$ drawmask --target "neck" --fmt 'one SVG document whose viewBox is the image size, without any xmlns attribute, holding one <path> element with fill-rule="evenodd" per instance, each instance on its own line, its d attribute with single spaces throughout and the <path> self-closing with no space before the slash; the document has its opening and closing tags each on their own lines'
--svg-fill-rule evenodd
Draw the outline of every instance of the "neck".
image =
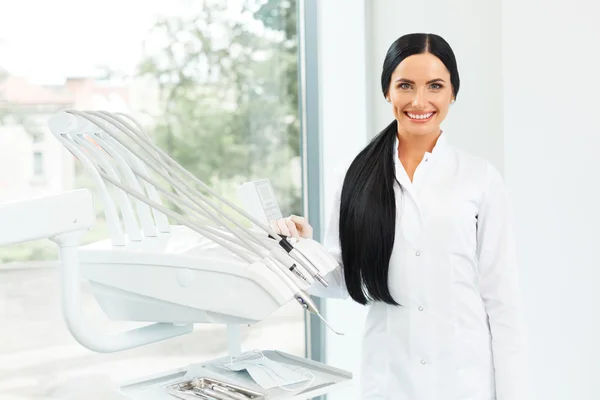
<svg viewBox="0 0 600 400">
<path fill-rule="evenodd" d="M 397 135 L 399 142 L 398 154 L 401 159 L 408 159 L 421 160 L 426 152 L 432 152 L 442 131 L 438 130 L 430 134 L 420 135 L 413 135 L 405 132 L 399 131 Z"/>
</svg>

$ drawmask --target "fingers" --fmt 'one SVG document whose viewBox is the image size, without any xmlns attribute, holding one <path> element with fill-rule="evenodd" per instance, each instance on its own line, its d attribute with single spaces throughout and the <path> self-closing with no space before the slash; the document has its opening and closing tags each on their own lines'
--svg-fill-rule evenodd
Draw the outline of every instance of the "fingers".
<svg viewBox="0 0 600 400">
<path fill-rule="evenodd" d="M 290 237 L 301 238 L 312 238 L 313 233 L 313 229 L 306 219 L 302 217 L 294 215 L 291 215 L 290 217 L 272 221 L 270 221 L 270 228 L 278 234 Z"/>
<path fill-rule="evenodd" d="M 301 223 L 306 223 L 306 219 L 303 217 L 291 214 L 289 218 L 296 223 L 303 224 Z"/>
<path fill-rule="evenodd" d="M 306 219 L 306 218 L 294 215 L 291 215 L 289 218 L 294 222 L 298 230 L 301 237 L 306 238 L 312 238 L 313 233 L 313 229 Z"/>
<path fill-rule="evenodd" d="M 288 228 L 290 232 L 290 236 L 297 238 L 301 237 L 296 226 L 296 223 L 290 219 L 285 219 L 286 225 Z"/>
<path fill-rule="evenodd" d="M 302 231 L 306 229 L 306 228 L 310 226 L 305 218 L 299 216 L 293 215 L 292 214 L 289 218 L 296 226 L 298 230 Z"/>
<path fill-rule="evenodd" d="M 286 223 L 286 219 L 280 219 L 278 220 L 277 221 L 277 225 L 279 228 L 279 233 L 286 236 L 291 236 L 290 230 L 289 229 Z"/>
</svg>

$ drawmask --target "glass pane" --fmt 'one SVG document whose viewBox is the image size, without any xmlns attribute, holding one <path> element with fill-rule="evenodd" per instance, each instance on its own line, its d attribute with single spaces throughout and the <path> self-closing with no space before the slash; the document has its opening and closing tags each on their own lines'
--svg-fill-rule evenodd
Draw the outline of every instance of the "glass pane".
<svg viewBox="0 0 600 400">
<path fill-rule="evenodd" d="M 62 109 L 123 111 L 139 119 L 153 139 L 182 165 L 222 195 L 240 205 L 235 189 L 248 180 L 270 178 L 283 215 L 302 213 L 302 190 L 298 98 L 298 61 L 296 0 L 203 0 L 185 0 L 136 2 L 67 0 L 45 1 L 21 0 L 0 12 L 0 202 L 85 187 L 96 190 L 88 174 L 51 134 L 45 124 L 50 116 Z M 91 400 L 108 398 L 107 392 L 117 383 L 225 355 L 227 350 L 225 326 L 197 324 L 193 334 L 122 353 L 96 355 L 78 344 L 68 332 L 62 319 L 55 245 L 47 239 L 0 248 L 0 398 L 25 400 L 85 398 Z M 260 324 L 242 328 L 244 350 L 274 348 L 301 356 L 305 355 L 304 314 L 298 305 L 291 303 Z M 118 331 L 140 325 L 107 320 L 84 282 L 82 304 L 88 322 L 102 331 Z M 97 201 L 97 225 L 84 239 L 88 243 L 108 238 L 102 205 Z"/>
</svg>

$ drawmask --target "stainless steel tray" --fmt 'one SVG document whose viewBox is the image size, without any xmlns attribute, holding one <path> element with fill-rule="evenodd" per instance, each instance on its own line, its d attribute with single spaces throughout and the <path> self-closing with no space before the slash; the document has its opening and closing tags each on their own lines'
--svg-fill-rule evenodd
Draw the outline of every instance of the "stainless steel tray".
<svg viewBox="0 0 600 400">
<path fill-rule="evenodd" d="M 179 399 L 168 392 L 178 387 L 186 387 L 191 388 L 191 382 L 195 381 L 195 385 L 209 385 L 214 382 L 220 382 L 243 390 L 253 396 L 257 393 L 263 397 L 250 397 L 250 400 L 302 400 L 311 399 L 333 391 L 344 386 L 352 384 L 352 373 L 318 362 L 279 351 L 269 350 L 263 350 L 263 355 L 274 361 L 308 369 L 317 378 L 308 386 L 299 383 L 300 389 L 294 391 L 292 386 L 286 390 L 279 388 L 266 390 L 256 384 L 248 374 L 227 370 L 219 366 L 229 361 L 230 357 L 225 357 L 207 361 L 203 363 L 191 364 L 187 366 L 138 379 L 121 385 L 116 391 L 119 400 L 177 400 Z M 202 400 L 200 396 L 188 395 L 185 399 Z"/>
</svg>

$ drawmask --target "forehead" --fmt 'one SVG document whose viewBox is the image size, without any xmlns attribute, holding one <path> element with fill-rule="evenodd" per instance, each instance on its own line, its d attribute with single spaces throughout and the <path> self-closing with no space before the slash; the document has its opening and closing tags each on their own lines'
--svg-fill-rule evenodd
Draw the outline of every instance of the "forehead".
<svg viewBox="0 0 600 400">
<path fill-rule="evenodd" d="M 401 78 L 408 79 L 416 82 L 421 81 L 426 81 L 438 78 L 449 80 L 450 75 L 448 70 L 439 58 L 429 53 L 423 53 L 410 56 L 403 60 L 396 68 L 392 75 L 392 82 Z"/>
</svg>

